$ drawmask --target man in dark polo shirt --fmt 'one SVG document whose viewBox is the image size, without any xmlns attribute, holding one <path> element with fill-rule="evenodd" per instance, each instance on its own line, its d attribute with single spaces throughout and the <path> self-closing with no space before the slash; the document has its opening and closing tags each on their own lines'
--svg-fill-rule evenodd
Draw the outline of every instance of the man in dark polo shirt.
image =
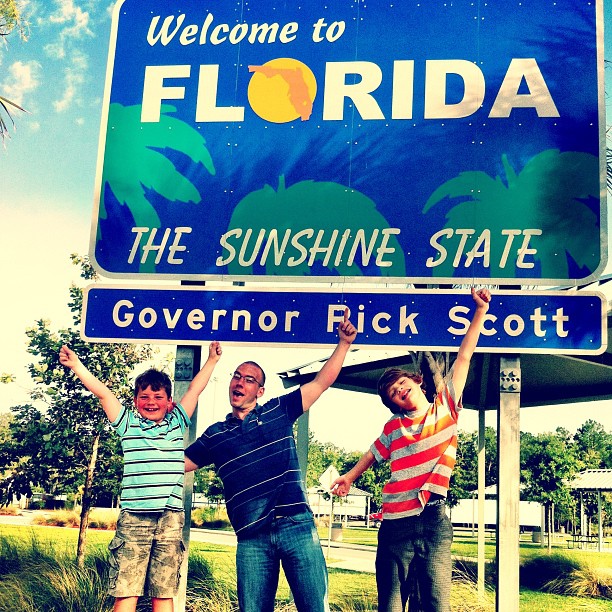
<svg viewBox="0 0 612 612">
<path fill-rule="evenodd" d="M 285 395 L 262 404 L 257 403 L 264 393 L 265 375 L 261 367 L 250 360 L 236 367 L 229 386 L 229 399 L 233 410 L 224 421 L 213 424 L 185 451 L 187 472 L 213 463 L 223 483 L 227 510 L 238 540 L 236 557 L 239 606 L 242 612 L 273 612 L 281 562 L 299 612 L 328 612 L 327 569 L 302 480 L 292 428 L 293 424 L 336 380 L 350 346 L 357 334 L 346 313 L 338 328 L 339 341 L 333 353 L 312 381 Z"/>
</svg>

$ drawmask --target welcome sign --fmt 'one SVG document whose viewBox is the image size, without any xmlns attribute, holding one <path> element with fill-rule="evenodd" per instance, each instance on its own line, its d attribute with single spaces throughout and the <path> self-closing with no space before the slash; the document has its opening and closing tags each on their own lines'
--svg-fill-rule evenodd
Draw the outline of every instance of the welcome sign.
<svg viewBox="0 0 612 612">
<path fill-rule="evenodd" d="M 601 4 L 559 0 L 550 6 L 541 2 L 406 1 L 382 4 L 359 1 L 235 3 L 197 0 L 125 0 L 115 6 L 101 134 L 91 248 L 92 261 L 103 274 L 130 278 L 335 280 L 401 282 L 491 282 L 535 285 L 584 282 L 598 276 L 606 262 L 603 134 Z"/>
</svg>

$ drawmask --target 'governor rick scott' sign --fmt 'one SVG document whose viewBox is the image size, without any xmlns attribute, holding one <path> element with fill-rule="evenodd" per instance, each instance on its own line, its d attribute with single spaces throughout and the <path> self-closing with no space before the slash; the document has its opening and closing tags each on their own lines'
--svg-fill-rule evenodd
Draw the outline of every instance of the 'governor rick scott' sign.
<svg viewBox="0 0 612 612">
<path fill-rule="evenodd" d="M 123 0 L 115 6 L 101 133 L 91 250 L 94 265 L 105 275 L 129 278 L 338 280 L 392 282 L 491 282 L 526 285 L 573 284 L 596 278 L 605 266 L 605 176 L 603 158 L 602 1 L 538 0 L 364 2 L 360 0 L 223 2 L 208 0 Z"/>
</svg>

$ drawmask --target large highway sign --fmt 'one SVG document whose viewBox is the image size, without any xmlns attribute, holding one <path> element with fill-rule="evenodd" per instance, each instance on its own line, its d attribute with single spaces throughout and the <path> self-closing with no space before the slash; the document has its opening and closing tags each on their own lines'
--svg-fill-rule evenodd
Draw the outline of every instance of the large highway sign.
<svg viewBox="0 0 612 612">
<path fill-rule="evenodd" d="M 114 11 L 96 185 L 91 256 L 103 275 L 131 278 L 351 280 L 434 283 L 446 280 L 531 285 L 574 284 L 596 278 L 606 264 L 605 217 L 602 2 L 555 1 L 492 2 L 413 0 L 382 4 L 358 0 L 225 2 L 198 0 L 122 0 Z"/>
</svg>

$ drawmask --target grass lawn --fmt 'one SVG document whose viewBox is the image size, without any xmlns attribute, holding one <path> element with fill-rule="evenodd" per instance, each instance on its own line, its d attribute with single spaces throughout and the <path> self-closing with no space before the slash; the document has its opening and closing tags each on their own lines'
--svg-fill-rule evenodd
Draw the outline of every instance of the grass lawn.
<svg viewBox="0 0 612 612">
<path fill-rule="evenodd" d="M 568 549 L 566 542 L 562 540 L 553 544 L 552 551 L 556 553 L 560 553 L 587 563 L 593 567 L 600 568 L 612 568 L 612 548 L 608 548 L 602 553 L 592 549 L 586 550 Z M 342 543 L 376 546 L 377 542 L 378 528 L 350 527 L 342 529 Z M 457 557 L 477 559 L 477 538 L 468 533 L 455 534 L 452 547 L 452 554 Z M 520 542 L 519 551 L 521 561 L 540 555 L 546 554 L 547 550 L 546 546 L 542 547 L 539 543 L 534 543 L 524 535 Z M 485 543 L 485 559 L 495 560 L 496 551 L 494 538 L 486 538 Z M 324 545 L 328 538 L 329 530 L 325 527 L 319 527 L 318 532 Z"/>
<path fill-rule="evenodd" d="M 333 610 L 344 610 L 348 612 L 376 610 L 376 596 L 375 578 L 373 574 L 329 568 L 330 602 Z M 520 590 L 520 612 L 612 612 L 612 602 L 600 599 L 560 596 L 525 590 Z M 191 554 L 201 555 L 209 564 L 216 579 L 224 583 L 228 590 L 235 589 L 235 547 L 191 541 Z M 29 540 L 33 533 L 41 546 L 48 542 L 57 548 L 75 552 L 78 530 L 73 528 L 55 527 L 20 527 L 0 524 L 0 536 Z M 453 612 L 493 612 L 495 608 L 494 594 L 488 590 L 485 603 L 478 604 L 475 599 L 475 586 L 463 583 L 453 583 Z M 377 530 L 355 529 L 344 529 L 342 541 L 361 544 L 375 543 Z M 591 565 L 610 568 L 612 564 L 612 554 L 563 550 L 569 555 L 577 555 L 588 560 Z M 114 532 L 104 530 L 88 530 L 87 549 L 94 547 L 106 548 Z M 453 552 L 467 556 L 476 556 L 476 543 L 462 537 L 455 545 Z M 522 559 L 537 554 L 545 554 L 545 550 L 538 545 L 521 542 Z M 290 594 L 285 578 L 282 574 L 277 598 L 279 602 L 289 602 Z M 494 542 L 487 542 L 487 554 L 494 550 Z M 561 552 L 559 547 L 555 552 Z"/>
</svg>

